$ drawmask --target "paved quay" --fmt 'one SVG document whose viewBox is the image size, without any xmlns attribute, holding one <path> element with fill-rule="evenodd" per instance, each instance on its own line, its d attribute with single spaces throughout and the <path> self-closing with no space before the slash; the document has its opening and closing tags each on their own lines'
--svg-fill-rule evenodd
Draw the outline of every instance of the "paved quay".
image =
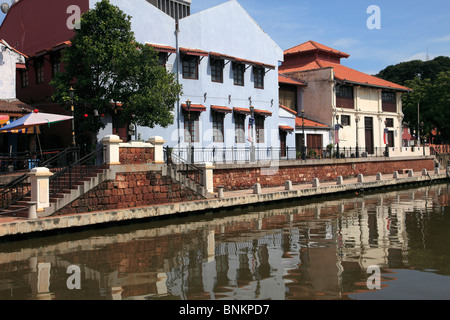
<svg viewBox="0 0 450 320">
<path fill-rule="evenodd" d="M 78 228 L 99 227 L 109 223 L 134 222 L 150 218 L 177 215 L 228 210 L 251 205 L 255 206 L 273 202 L 278 202 L 303 199 L 318 196 L 355 192 L 380 188 L 385 188 L 413 184 L 439 182 L 449 179 L 445 173 L 423 175 L 422 172 L 417 172 L 410 176 L 406 174 L 399 174 L 395 180 L 392 175 L 383 175 L 382 177 L 372 176 L 363 177 L 362 182 L 356 178 L 344 179 L 340 185 L 336 181 L 320 182 L 316 188 L 312 183 L 293 185 L 291 190 L 286 190 L 285 186 L 269 188 L 261 188 L 259 194 L 254 194 L 253 189 L 234 191 L 223 191 L 223 198 L 217 198 L 176 203 L 113 210 L 54 216 L 36 219 L 9 217 L 0 217 L 0 240 L 11 240 L 23 238 L 30 236 L 42 236 L 49 232 L 63 233 Z"/>
</svg>

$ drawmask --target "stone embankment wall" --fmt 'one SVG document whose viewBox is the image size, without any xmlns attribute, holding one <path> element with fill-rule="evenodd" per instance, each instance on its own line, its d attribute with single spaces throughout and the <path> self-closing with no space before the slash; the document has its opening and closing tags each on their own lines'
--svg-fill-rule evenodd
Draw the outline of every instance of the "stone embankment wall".
<svg viewBox="0 0 450 320">
<path fill-rule="evenodd" d="M 400 171 L 406 169 L 411 169 L 415 172 L 419 172 L 426 168 L 429 171 L 434 170 L 434 159 L 431 157 L 407 160 L 383 161 L 356 161 L 349 163 L 333 163 L 309 164 L 285 165 L 281 164 L 277 167 L 263 168 L 251 165 L 238 167 L 226 166 L 217 166 L 214 170 L 214 183 L 215 189 L 220 185 L 224 186 L 226 190 L 242 190 L 251 188 L 256 183 L 260 183 L 262 187 L 273 187 L 282 186 L 287 180 L 291 180 L 293 184 L 310 183 L 313 179 L 317 178 L 321 181 L 331 181 L 336 180 L 339 175 L 344 178 L 355 177 L 359 174 L 363 174 L 364 176 L 375 175 L 378 173 L 387 174 L 393 174 L 394 171 Z"/>
<path fill-rule="evenodd" d="M 149 172 L 117 173 L 114 181 L 105 181 L 87 193 L 77 199 L 57 212 L 56 215 L 91 212 L 97 211 L 121 209 L 171 203 L 203 199 L 201 196 L 177 183 L 167 176 L 162 176 L 160 172 L 154 171 Z"/>
</svg>

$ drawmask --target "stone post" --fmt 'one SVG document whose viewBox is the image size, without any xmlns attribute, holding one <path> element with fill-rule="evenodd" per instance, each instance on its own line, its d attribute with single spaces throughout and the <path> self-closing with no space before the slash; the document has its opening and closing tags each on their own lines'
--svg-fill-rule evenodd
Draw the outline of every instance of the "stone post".
<svg viewBox="0 0 450 320">
<path fill-rule="evenodd" d="M 414 177 L 414 173 L 412 169 L 411 168 L 408 172 L 408 177 Z"/>
<path fill-rule="evenodd" d="M 364 178 L 363 174 L 358 174 L 358 175 L 357 179 L 358 183 L 363 183 L 364 182 Z"/>
<path fill-rule="evenodd" d="M 343 177 L 342 176 L 338 176 L 337 179 L 337 185 L 343 185 L 344 184 L 343 181 Z"/>
<path fill-rule="evenodd" d="M 377 173 L 376 178 L 377 181 L 379 181 L 383 180 L 382 175 L 382 173 Z"/>
<path fill-rule="evenodd" d="M 106 152 L 106 156 L 105 163 L 109 165 L 119 165 L 120 163 L 119 146 L 123 141 L 116 135 L 109 135 L 105 137 L 101 140 L 101 141 L 104 146 L 105 144 L 107 148 Z"/>
<path fill-rule="evenodd" d="M 212 163 L 202 163 L 204 164 L 199 164 L 198 166 L 203 172 L 203 185 L 209 194 L 214 192 L 214 190 L 213 171 L 215 167 Z M 162 149 L 162 144 L 161 146 L 161 151 Z"/>
<path fill-rule="evenodd" d="M 50 206 L 49 195 L 49 178 L 53 175 L 48 168 L 42 167 L 32 168 L 28 174 L 30 178 L 31 196 L 31 202 L 35 203 L 35 208 L 36 212 L 42 212 L 46 208 Z M 33 217 L 34 213 L 31 211 L 31 220 Z"/>
<path fill-rule="evenodd" d="M 398 179 L 399 175 L 398 171 L 394 171 L 393 175 L 393 179 Z"/>
<path fill-rule="evenodd" d="M 291 180 L 287 180 L 285 183 L 285 190 L 291 191 L 293 188 L 292 182 Z"/>
<path fill-rule="evenodd" d="M 154 137 L 150 137 L 150 139 L 146 142 L 153 144 L 154 146 L 154 163 L 156 164 L 160 164 L 164 163 L 164 151 L 163 146 L 166 141 L 161 137 L 160 136 L 156 136 Z"/>
<path fill-rule="evenodd" d="M 312 184 L 313 187 L 315 188 L 319 188 L 320 186 L 320 182 L 318 178 L 314 178 Z"/>
<path fill-rule="evenodd" d="M 262 192 L 260 183 L 255 183 L 253 187 L 253 194 L 261 194 Z"/>
</svg>

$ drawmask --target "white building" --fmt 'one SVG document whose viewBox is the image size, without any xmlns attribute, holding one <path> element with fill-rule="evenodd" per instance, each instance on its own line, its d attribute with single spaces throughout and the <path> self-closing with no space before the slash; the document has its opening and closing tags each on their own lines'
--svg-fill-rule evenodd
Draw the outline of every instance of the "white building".
<svg viewBox="0 0 450 320">
<path fill-rule="evenodd" d="M 138 41 L 152 45 L 166 60 L 166 68 L 177 74 L 178 80 L 183 86 L 183 93 L 175 110 L 175 123 L 167 128 L 157 128 L 138 127 L 137 131 L 143 141 L 153 136 L 162 136 L 171 148 L 187 151 L 181 156 L 186 159 L 189 146 L 194 147 L 196 161 L 249 160 L 249 150 L 253 149 L 257 158 L 276 157 L 280 156 L 280 135 L 284 131 L 279 129 L 278 65 L 283 59 L 283 51 L 260 27 L 248 14 L 237 1 L 232 0 L 198 13 L 192 14 L 180 20 L 177 29 L 176 20 L 144 0 L 112 0 L 111 2 L 132 17 L 132 28 Z M 110 118 L 106 123 L 106 128 L 98 133 L 99 140 L 112 131 Z M 295 135 L 288 135 L 285 144 L 295 149 Z M 295 128 L 295 118 L 285 125 Z M 188 112 L 187 100 L 192 104 Z M 97 1 L 91 1 L 91 9 Z M 252 117 L 253 108 L 254 122 Z"/>
<path fill-rule="evenodd" d="M 0 126 L 7 124 L 10 120 L 14 120 L 23 116 L 31 111 L 30 107 L 17 99 L 16 94 L 16 71 L 19 69 L 24 68 L 26 56 L 13 48 L 4 40 L 0 39 Z M 0 153 L 18 152 L 18 148 L 17 141 L 19 132 L 15 131 L 14 133 L 8 132 L 0 133 Z"/>
</svg>

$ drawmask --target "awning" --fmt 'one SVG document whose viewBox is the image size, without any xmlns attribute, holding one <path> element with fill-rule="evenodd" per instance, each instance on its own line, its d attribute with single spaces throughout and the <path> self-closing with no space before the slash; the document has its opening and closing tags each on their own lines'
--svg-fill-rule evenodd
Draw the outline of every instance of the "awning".
<svg viewBox="0 0 450 320">
<path fill-rule="evenodd" d="M 182 104 L 182 109 L 189 112 L 202 112 L 206 111 L 206 107 L 202 105 L 198 104 L 191 104 L 189 111 L 186 104 Z"/>
<path fill-rule="evenodd" d="M 232 112 L 233 110 L 227 107 L 223 106 L 211 105 L 211 110 L 215 112 L 227 114 Z"/>
<path fill-rule="evenodd" d="M 265 116 L 265 117 L 272 116 L 272 112 L 266 110 L 254 109 L 254 113 L 258 115 Z"/>
<path fill-rule="evenodd" d="M 295 129 L 289 126 L 284 125 L 280 125 L 279 128 L 280 130 L 288 132 L 293 132 L 294 130 Z"/>
<path fill-rule="evenodd" d="M 205 51 L 197 49 L 180 48 L 180 52 L 187 55 L 198 56 L 204 56 L 204 57 L 209 55 L 209 53 Z"/>
<path fill-rule="evenodd" d="M 27 69 L 26 66 L 26 64 L 22 63 L 16 63 L 16 69 Z"/>
<path fill-rule="evenodd" d="M 176 53 L 176 48 L 169 46 L 148 43 L 148 45 L 152 46 L 156 51 L 161 52 L 172 53 Z"/>
<path fill-rule="evenodd" d="M 233 108 L 233 112 L 235 113 L 247 115 L 250 115 L 251 113 L 250 109 L 240 108 L 235 108 L 237 107 Z"/>
</svg>

